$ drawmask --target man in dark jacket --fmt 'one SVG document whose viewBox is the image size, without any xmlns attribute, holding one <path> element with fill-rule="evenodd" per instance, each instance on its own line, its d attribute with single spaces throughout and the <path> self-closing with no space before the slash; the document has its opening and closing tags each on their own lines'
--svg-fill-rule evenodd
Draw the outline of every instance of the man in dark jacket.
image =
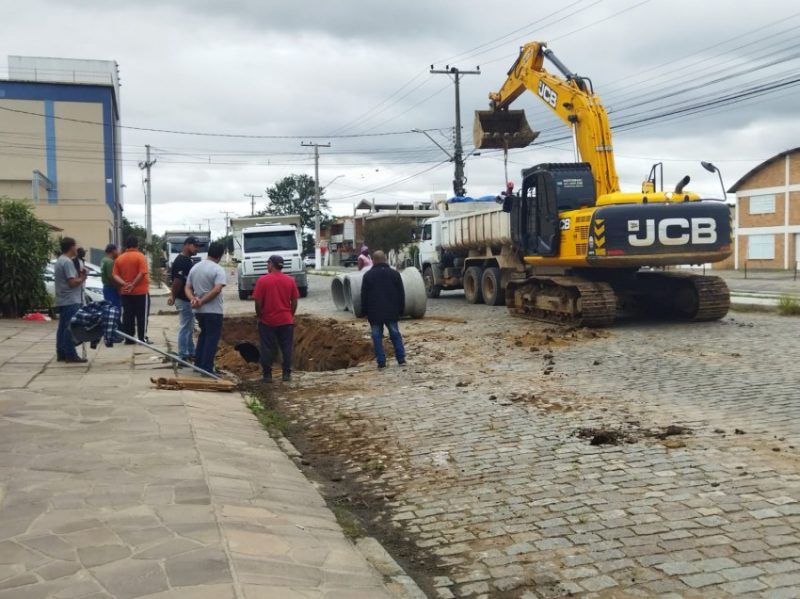
<svg viewBox="0 0 800 599">
<path fill-rule="evenodd" d="M 370 323 L 373 346 L 378 368 L 386 368 L 386 359 L 383 347 L 383 329 L 385 325 L 388 330 L 398 364 L 405 365 L 405 352 L 402 338 L 398 326 L 398 319 L 405 311 L 405 295 L 401 275 L 387 264 L 384 252 L 378 250 L 372 255 L 373 267 L 363 275 L 361 290 L 361 304 L 364 315 Z"/>
</svg>

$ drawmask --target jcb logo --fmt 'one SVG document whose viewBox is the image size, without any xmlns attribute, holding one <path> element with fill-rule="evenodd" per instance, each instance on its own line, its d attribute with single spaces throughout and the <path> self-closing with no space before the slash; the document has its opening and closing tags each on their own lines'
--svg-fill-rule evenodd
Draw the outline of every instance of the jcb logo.
<svg viewBox="0 0 800 599">
<path fill-rule="evenodd" d="M 540 81 L 538 87 L 538 95 L 553 108 L 556 108 L 557 104 L 557 93 L 544 82 Z"/>
<path fill-rule="evenodd" d="M 640 220 L 628 220 L 628 241 L 630 245 L 638 247 L 652 246 L 657 241 L 666 246 L 687 245 L 685 244 L 702 245 L 713 244 L 717 242 L 716 221 L 710 217 L 699 217 L 690 219 L 684 218 L 665 218 L 656 223 L 655 219 L 646 219 L 643 224 Z"/>
</svg>

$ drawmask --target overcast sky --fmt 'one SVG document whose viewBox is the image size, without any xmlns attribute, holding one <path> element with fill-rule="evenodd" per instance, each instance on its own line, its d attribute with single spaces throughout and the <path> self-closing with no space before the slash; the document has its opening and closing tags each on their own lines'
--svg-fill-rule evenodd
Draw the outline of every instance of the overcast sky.
<svg viewBox="0 0 800 599">
<path fill-rule="evenodd" d="M 391 3 L 360 0 L 232 0 L 225 2 L 206 0 L 28 0 L 24 7 L 6 0 L 0 29 L 0 67 L 7 54 L 117 60 L 121 72 L 122 125 L 180 131 L 294 137 L 275 141 L 123 131 L 125 215 L 143 224 L 143 193 L 138 162 L 144 158 L 144 144 L 153 145 L 158 162 L 153 170 L 154 230 L 211 224 L 215 235 L 225 233 L 222 211 L 249 214 L 248 193 L 263 194 L 259 208 L 266 202 L 265 188 L 289 173 L 313 173 L 313 154 L 301 141 L 332 144 L 321 150 L 320 178 L 336 214 L 348 214 L 358 200 L 427 200 L 432 192 L 452 192 L 452 166 L 443 152 L 413 128 L 427 129 L 444 146 L 452 147 L 454 116 L 453 86 L 448 76 L 428 74 L 431 64 L 481 70 L 480 76 L 465 76 L 461 82 L 464 144 L 471 149 L 472 112 L 487 107 L 487 94 L 501 86 L 522 42 L 544 40 L 570 69 L 591 78 L 610 115 L 612 126 L 626 125 L 613 134 L 617 165 L 624 190 L 637 190 L 654 162 L 663 161 L 668 186 L 690 173 L 694 191 L 719 198 L 719 179 L 698 166 L 701 159 L 718 164 L 728 187 L 758 162 L 800 143 L 800 88 L 793 79 L 800 77 L 800 4 L 786 0 L 558 0 L 550 1 L 407 0 Z M 513 107 L 525 109 L 532 127 L 543 132 L 535 146 L 511 153 L 510 178 L 519 183 L 519 169 L 542 162 L 574 161 L 567 128 L 531 93 L 521 96 Z M 468 191 L 472 196 L 499 192 L 504 182 L 502 153 L 484 152 L 467 160 Z M 662 119 L 652 117 L 676 110 L 684 111 Z M 342 137 L 395 132 L 391 135 Z"/>
</svg>

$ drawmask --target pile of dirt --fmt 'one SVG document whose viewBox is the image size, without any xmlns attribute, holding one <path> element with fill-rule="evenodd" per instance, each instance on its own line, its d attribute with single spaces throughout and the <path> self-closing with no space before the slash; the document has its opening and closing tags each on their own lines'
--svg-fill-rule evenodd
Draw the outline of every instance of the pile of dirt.
<svg viewBox="0 0 800 599">
<path fill-rule="evenodd" d="M 373 355 L 371 342 L 362 329 L 361 323 L 345 323 L 332 319 L 324 319 L 306 315 L 300 315 L 295 318 L 293 369 L 301 371 L 325 371 L 352 367 L 372 359 Z M 243 377 L 254 376 L 260 372 L 260 366 L 256 364 L 248 364 L 233 347 L 244 340 L 259 345 L 256 319 L 250 315 L 246 317 L 229 317 L 224 320 L 222 336 L 216 362 L 219 368 L 234 372 Z M 276 355 L 276 363 L 280 359 Z"/>
<path fill-rule="evenodd" d="M 689 427 L 671 424 L 665 427 L 642 429 L 637 422 L 630 422 L 622 427 L 583 427 L 576 430 L 575 435 L 580 438 L 590 439 L 590 445 L 617 445 L 623 443 L 636 443 L 641 438 L 653 438 L 663 441 L 669 441 L 669 437 L 693 435 L 693 431 Z M 682 442 L 678 443 L 672 442 L 668 447 L 672 446 L 676 448 L 684 446 Z"/>
</svg>

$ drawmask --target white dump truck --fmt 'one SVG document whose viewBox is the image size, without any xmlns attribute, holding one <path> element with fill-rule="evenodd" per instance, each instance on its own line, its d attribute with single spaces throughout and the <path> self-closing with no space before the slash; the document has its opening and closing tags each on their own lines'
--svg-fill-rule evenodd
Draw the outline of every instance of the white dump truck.
<svg viewBox="0 0 800 599">
<path fill-rule="evenodd" d="M 206 258 L 211 238 L 211 232 L 207 230 L 203 231 L 191 230 L 176 230 L 166 231 L 164 236 L 165 244 L 165 249 L 167 256 L 167 267 L 168 279 L 171 275 L 172 265 L 175 259 L 183 250 L 183 246 L 186 239 L 191 236 L 196 238 L 198 242 L 197 247 L 198 253 L 192 257 L 193 263 L 197 263 Z"/>
<path fill-rule="evenodd" d="M 524 274 L 524 265 L 512 248 L 512 234 L 509 214 L 503 210 L 501 205 L 493 201 L 475 201 L 471 202 L 442 202 L 439 206 L 439 216 L 426 220 L 423 224 L 422 238 L 419 244 L 419 260 L 422 270 L 426 293 L 429 298 L 437 298 L 442 290 L 463 289 L 468 302 L 501 305 L 505 303 L 505 286 L 514 274 Z"/>
<path fill-rule="evenodd" d="M 249 298 L 258 279 L 267 273 L 267 260 L 272 255 L 280 255 L 284 261 L 283 272 L 294 278 L 301 297 L 307 297 L 308 286 L 306 273 L 302 258 L 302 225 L 300 215 L 289 216 L 270 216 L 231 218 L 230 223 L 233 237 L 234 259 L 237 264 L 237 278 L 239 299 L 244 300 Z"/>
</svg>

